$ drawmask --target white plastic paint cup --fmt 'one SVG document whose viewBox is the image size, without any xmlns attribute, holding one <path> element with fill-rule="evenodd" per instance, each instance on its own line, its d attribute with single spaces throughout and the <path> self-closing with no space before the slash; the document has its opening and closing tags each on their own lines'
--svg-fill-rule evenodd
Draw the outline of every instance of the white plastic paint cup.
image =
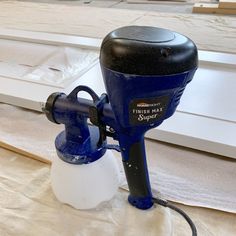
<svg viewBox="0 0 236 236">
<path fill-rule="evenodd" d="M 105 154 L 98 160 L 88 164 L 76 165 L 67 163 L 56 157 L 53 161 L 51 169 L 51 183 L 53 191 L 56 197 L 60 202 L 68 204 L 72 206 L 77 209 L 89 209 L 97 207 L 102 202 L 110 200 L 115 194 L 119 186 L 120 178 L 120 174 L 118 164 L 115 158 L 113 153 L 108 149 Z"/>
</svg>

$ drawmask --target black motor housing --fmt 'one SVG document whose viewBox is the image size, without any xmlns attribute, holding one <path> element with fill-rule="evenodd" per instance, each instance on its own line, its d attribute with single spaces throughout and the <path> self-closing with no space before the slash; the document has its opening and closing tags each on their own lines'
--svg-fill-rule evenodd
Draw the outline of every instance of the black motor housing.
<svg viewBox="0 0 236 236">
<path fill-rule="evenodd" d="M 194 43 L 187 37 L 175 32 L 160 28 L 145 26 L 126 26 L 128 27 L 123 27 L 116 30 L 107 35 L 103 41 L 101 48 L 100 62 L 105 68 L 122 73 L 140 75 L 167 75 L 176 74 L 191 70 L 197 67 L 198 63 L 197 49 Z"/>
</svg>

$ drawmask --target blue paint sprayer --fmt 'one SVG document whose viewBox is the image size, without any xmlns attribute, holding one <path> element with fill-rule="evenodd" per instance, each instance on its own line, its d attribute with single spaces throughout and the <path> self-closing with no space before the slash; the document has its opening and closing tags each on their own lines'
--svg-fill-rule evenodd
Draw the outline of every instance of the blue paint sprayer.
<svg viewBox="0 0 236 236">
<path fill-rule="evenodd" d="M 61 93 L 55 93 L 49 96 L 44 109 L 48 119 L 52 122 L 65 125 L 65 130 L 56 137 L 55 144 L 59 158 L 56 163 L 52 165 L 52 183 L 53 189 L 58 199 L 80 209 L 95 207 L 100 202 L 111 199 L 117 190 L 119 182 L 119 173 L 116 161 L 109 149 L 114 149 L 121 152 L 125 172 L 130 193 L 128 199 L 130 204 L 140 209 L 150 209 L 155 202 L 169 207 L 167 201 L 155 199 L 152 195 L 146 160 L 144 140 L 145 132 L 158 126 L 166 119 L 173 115 L 186 86 L 192 79 L 198 65 L 197 49 L 194 43 L 188 38 L 178 33 L 159 28 L 140 26 L 129 26 L 115 30 L 107 35 L 102 42 L 100 53 L 100 63 L 107 94 L 97 95 L 91 88 L 84 86 L 78 86 L 68 95 Z M 112 145 L 107 143 L 107 137 L 111 137 L 118 141 L 119 145 Z M 91 100 L 78 97 L 81 91 L 90 94 Z M 80 171 L 82 177 L 74 180 L 73 173 Z M 68 167 L 69 177 L 63 175 Z M 87 190 L 93 186 L 93 195 Z M 70 196 L 63 197 L 66 192 L 70 192 Z"/>
</svg>

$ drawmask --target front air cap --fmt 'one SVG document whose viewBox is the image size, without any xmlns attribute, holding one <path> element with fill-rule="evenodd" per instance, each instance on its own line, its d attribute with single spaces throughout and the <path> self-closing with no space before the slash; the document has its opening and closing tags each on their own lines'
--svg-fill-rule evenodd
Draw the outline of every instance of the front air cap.
<svg viewBox="0 0 236 236">
<path fill-rule="evenodd" d="M 103 67 L 121 73 L 139 75 L 168 75 L 182 73 L 197 68 L 198 62 L 198 58 L 196 45 L 188 38 L 178 33 L 163 29 L 154 27 L 138 26 L 126 26 L 118 29 L 108 34 L 105 38 L 102 43 L 100 54 L 100 62 Z"/>
</svg>

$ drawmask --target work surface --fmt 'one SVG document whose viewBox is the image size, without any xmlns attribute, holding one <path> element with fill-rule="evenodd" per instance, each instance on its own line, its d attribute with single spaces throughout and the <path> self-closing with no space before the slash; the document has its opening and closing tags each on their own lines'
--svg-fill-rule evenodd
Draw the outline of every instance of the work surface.
<svg viewBox="0 0 236 236">
<path fill-rule="evenodd" d="M 185 221 L 177 214 L 163 207 L 157 206 L 147 211 L 138 210 L 130 206 L 127 202 L 127 192 L 120 190 L 111 201 L 102 205 L 96 209 L 85 211 L 78 211 L 69 206 L 59 203 L 55 198 L 50 187 L 49 170 L 49 165 L 36 161 L 6 150 L 0 149 L 0 217 L 0 236 L 6 236 L 21 235 L 28 236 L 47 235 L 54 236 L 59 235 L 66 236 L 81 235 L 85 236 L 100 235 L 135 236 L 141 236 L 145 235 L 152 236 L 165 236 L 176 235 L 183 236 L 191 235 L 190 229 Z M 198 229 L 199 235 L 206 236 L 216 235 L 220 236 L 224 235 L 231 236 L 235 235 L 236 227 L 236 215 L 208 209 L 189 207 L 182 205 L 177 205 L 188 213 L 194 221 Z"/>
<path fill-rule="evenodd" d="M 190 231 L 185 221 L 179 215 L 158 206 L 149 211 L 138 211 L 127 204 L 127 192 L 119 191 L 112 201 L 95 210 L 87 211 L 77 211 L 68 206 L 59 203 L 55 198 L 51 190 L 49 176 L 49 165 L 33 160 L 12 152 L 0 148 L 0 235 L 6 236 L 19 235 L 87 235 L 165 235 L 190 235 Z M 102 37 L 111 30 L 120 26 L 131 24 L 151 25 L 168 28 L 182 33 L 193 39 L 200 49 L 217 50 L 236 53 L 236 21 L 235 17 L 212 16 L 172 14 L 137 11 L 124 11 L 112 9 L 102 9 L 59 5 L 40 4 L 20 2 L 2 1 L 0 5 L 0 27 L 48 32 L 80 35 L 94 37 Z M 210 235 L 235 235 L 236 229 L 236 215 L 231 213 L 198 207 L 190 207 L 178 205 L 192 217 L 198 229 L 200 235 L 206 236 Z M 42 150 L 50 152 L 50 147 L 47 142 L 36 143 L 41 139 L 34 139 L 21 135 L 17 136 L 14 129 L 4 126 L 3 131 L 7 130 L 8 140 L 22 144 L 33 153 Z M 216 163 L 225 168 L 217 168 L 208 175 L 199 177 L 194 175 L 195 183 L 202 185 L 209 179 L 214 179 L 235 174 L 234 162 L 229 161 L 225 162 L 221 159 L 210 155 L 210 159 L 216 158 Z M 148 155 L 152 160 L 157 153 L 167 160 L 181 160 L 181 152 L 177 152 L 176 147 L 163 144 L 157 144 L 148 140 L 147 145 Z M 188 150 L 188 157 L 192 159 L 188 163 L 181 161 L 187 171 L 193 163 L 197 163 L 197 158 L 204 158 L 209 155 Z M 33 127 L 34 133 L 39 135 L 43 133 L 43 123 L 38 122 L 38 126 L 22 127 L 21 134 L 25 134 Z M 166 172 L 166 162 L 161 160 L 157 164 L 163 168 L 161 173 L 151 167 L 151 174 L 157 179 L 163 176 Z M 166 180 L 165 189 L 162 184 L 162 190 L 179 190 L 182 185 L 173 185 L 174 172 L 173 168 L 173 176 Z M 204 168 L 207 172 L 209 167 L 205 161 L 195 172 L 201 174 Z M 216 190 L 208 193 L 223 192 L 219 184 L 224 185 L 220 179 L 218 185 L 210 186 Z M 24 111 L 25 117 L 37 122 L 37 115 L 31 117 L 30 112 Z M 222 200 L 222 205 L 226 206 L 230 202 L 228 198 Z M 1 104 L 0 111 L 5 114 L 6 107 Z M 231 172 L 223 165 L 231 165 Z M 183 178 L 182 183 L 188 183 L 187 178 Z M 20 117 L 16 117 L 15 124 L 20 121 Z M 188 193 L 190 185 L 184 191 Z M 203 193 L 201 197 L 208 199 Z M 174 166 L 175 162 L 169 161 Z M 7 108 L 9 112 L 13 108 Z"/>
</svg>

